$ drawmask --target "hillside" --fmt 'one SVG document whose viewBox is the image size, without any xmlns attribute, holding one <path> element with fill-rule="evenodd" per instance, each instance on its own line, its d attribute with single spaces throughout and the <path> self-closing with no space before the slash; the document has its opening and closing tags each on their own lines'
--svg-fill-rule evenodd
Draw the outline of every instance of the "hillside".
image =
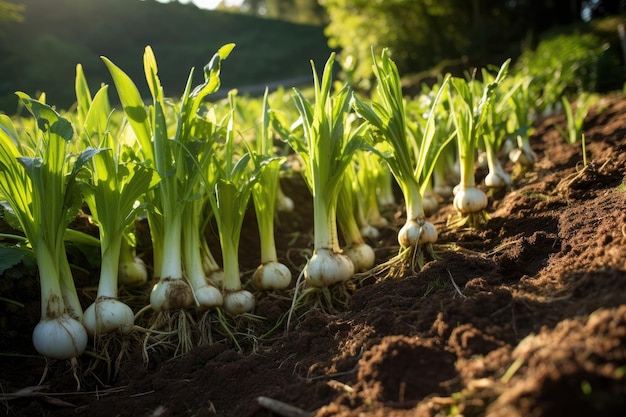
<svg viewBox="0 0 626 417">
<path fill-rule="evenodd" d="M 15 110 L 17 101 L 13 93 L 18 90 L 33 95 L 45 90 L 49 102 L 63 108 L 71 106 L 74 100 L 73 89 L 76 63 L 81 63 L 88 79 L 94 89 L 103 82 L 110 83 L 110 78 L 99 57 L 106 56 L 123 69 L 135 80 L 143 80 L 142 54 L 146 45 L 151 45 L 156 54 L 161 78 L 167 96 L 177 97 L 183 90 L 190 68 L 196 67 L 194 83 L 202 81 L 202 68 L 221 45 L 232 42 L 238 45 L 224 65 L 222 81 L 224 89 L 310 75 L 309 59 L 322 65 L 330 53 L 322 27 L 298 24 L 234 13 L 201 10 L 193 5 L 183 5 L 175 2 L 164 4 L 151 0 L 26 0 L 21 0 L 26 6 L 24 21 L 10 26 L 0 39 L 0 52 L 4 58 L 0 63 L 0 111 L 12 114 Z"/>
</svg>

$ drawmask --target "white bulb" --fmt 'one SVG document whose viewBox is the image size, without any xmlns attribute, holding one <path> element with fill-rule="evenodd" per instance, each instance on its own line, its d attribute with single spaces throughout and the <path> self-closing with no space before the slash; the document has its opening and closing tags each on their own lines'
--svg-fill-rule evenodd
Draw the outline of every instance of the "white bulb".
<svg viewBox="0 0 626 417">
<path fill-rule="evenodd" d="M 369 270 L 374 266 L 375 260 L 375 255 L 374 251 L 372 247 L 364 243 L 356 245 L 353 245 L 344 249 L 344 253 L 348 256 L 354 265 L 355 271 L 362 272 Z"/>
<path fill-rule="evenodd" d="M 248 291 L 244 290 L 237 290 L 239 291 L 227 292 L 224 294 L 224 298 L 223 307 L 226 312 L 230 314 L 235 316 L 253 311 L 255 306 L 255 302 L 254 295 Z"/>
<path fill-rule="evenodd" d="M 286 289 L 291 284 L 292 278 L 291 272 L 287 266 L 278 262 L 269 262 L 259 266 L 255 271 L 252 278 L 253 283 L 257 288 L 267 290 L 279 290 Z"/>
<path fill-rule="evenodd" d="M 86 330 L 90 336 L 97 336 L 112 332 L 118 329 L 123 332 L 128 332 L 134 323 L 134 314 L 131 308 L 124 303 L 116 299 L 112 298 L 100 297 L 86 309 L 82 320 Z"/>
<path fill-rule="evenodd" d="M 35 349 L 41 354 L 49 358 L 62 360 L 74 358 L 80 356 L 84 351 L 86 347 L 88 339 L 87 332 L 80 322 L 72 318 L 68 314 L 64 314 L 54 319 L 41 320 L 34 329 L 32 338 Z"/>
<path fill-rule="evenodd" d="M 316 287 L 327 287 L 337 283 L 346 281 L 352 277 L 354 273 L 354 266 L 351 260 L 346 256 L 328 249 L 323 248 L 315 250 L 313 255 L 304 268 L 304 274 L 305 278 L 310 285 Z"/>
</svg>

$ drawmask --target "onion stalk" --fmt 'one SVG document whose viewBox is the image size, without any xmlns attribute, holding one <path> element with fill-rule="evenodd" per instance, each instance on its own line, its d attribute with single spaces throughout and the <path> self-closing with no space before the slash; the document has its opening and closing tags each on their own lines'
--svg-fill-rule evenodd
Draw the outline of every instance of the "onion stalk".
<svg viewBox="0 0 626 417">
<path fill-rule="evenodd" d="M 278 202 L 279 176 L 282 159 L 274 157 L 274 154 L 270 132 L 270 110 L 268 102 L 268 90 L 266 89 L 263 99 L 263 103 L 261 127 L 255 142 L 256 146 L 251 151 L 252 160 L 258 173 L 257 180 L 252 190 L 252 194 L 260 238 L 261 264 L 255 271 L 252 278 L 254 284 L 258 289 L 275 290 L 286 289 L 292 282 L 292 274 L 288 267 L 278 261 L 274 235 L 274 220 Z"/>
<path fill-rule="evenodd" d="M 304 278 L 311 287 L 324 288 L 347 281 L 354 275 L 354 266 L 349 258 L 342 253 L 339 245 L 337 225 L 337 201 L 342 183 L 341 178 L 352 159 L 354 152 L 361 146 L 362 140 L 359 129 L 346 130 L 346 122 L 349 111 L 349 102 L 351 91 L 347 85 L 331 95 L 332 77 L 332 70 L 336 54 L 332 53 L 325 65 L 321 81 L 318 76 L 312 61 L 311 64 L 314 81 L 314 102 L 310 102 L 299 89 L 294 89 L 294 99 L 300 118 L 291 131 L 284 129 L 280 124 L 276 124 L 282 137 L 286 139 L 303 161 L 303 176 L 312 194 L 314 219 L 314 251 L 304 268 Z"/>
<path fill-rule="evenodd" d="M 229 93 L 230 109 L 225 141 L 222 148 L 223 153 L 214 156 L 210 169 L 213 171 L 208 183 L 213 184 L 214 193 L 207 193 L 217 225 L 222 252 L 223 268 L 223 278 L 222 289 L 224 310 L 233 316 L 251 312 L 255 306 L 254 295 L 242 287 L 238 255 L 241 230 L 245 214 L 254 183 L 254 179 L 248 167 L 251 155 L 247 152 L 240 156 L 236 155 L 234 143 L 234 123 L 235 93 Z"/>
<path fill-rule="evenodd" d="M 374 70 L 377 81 L 376 100 L 369 105 L 355 95 L 353 101 L 353 106 L 359 115 L 365 119 L 371 127 L 374 140 L 378 140 L 380 148 L 379 154 L 386 162 L 399 185 L 405 200 L 407 219 L 397 235 L 402 253 L 417 255 L 418 267 L 423 263 L 423 247 L 432 253 L 432 243 L 437 242 L 437 231 L 433 224 L 426 221 L 423 203 L 423 195 L 431 175 L 438 152 L 433 152 L 435 140 L 434 112 L 430 112 L 421 138 L 410 138 L 406 117 L 405 102 L 403 97 L 399 74 L 396 65 L 390 58 L 388 49 L 384 49 L 379 62 L 373 54 Z M 437 105 L 447 82 L 446 77 L 432 105 Z M 413 147 L 419 144 L 419 150 Z M 439 145 L 439 150 L 444 146 Z"/>
<path fill-rule="evenodd" d="M 525 77 L 520 80 L 519 86 L 509 98 L 513 108 L 515 118 L 516 128 L 513 134 L 516 140 L 518 147 L 513 149 L 509 152 L 509 159 L 518 165 L 518 170 L 522 173 L 532 169 L 537 160 L 537 156 L 530 146 L 529 138 L 532 132 L 532 121 L 534 116 L 532 112 L 532 102 L 530 85 L 532 82 L 532 77 Z"/>
<path fill-rule="evenodd" d="M 345 245 L 343 251 L 350 259 L 354 266 L 355 272 L 364 272 L 371 269 L 374 265 L 375 261 L 375 254 L 373 248 L 365 242 L 361 233 L 361 229 L 357 221 L 355 213 L 359 210 L 357 206 L 357 190 L 355 189 L 356 175 L 353 166 L 349 166 L 343 177 L 343 186 L 338 198 L 337 215 L 340 230 L 345 241 Z"/>
<path fill-rule="evenodd" d="M 177 116 L 177 124 L 173 139 L 169 139 L 169 135 L 162 87 L 157 72 L 156 60 L 150 47 L 146 48 L 144 55 L 144 67 L 153 102 L 147 113 L 136 87 L 130 78 L 120 69 L 107 59 L 103 58 L 112 76 L 126 114 L 140 144 L 147 166 L 153 165 L 162 180 L 149 201 L 158 209 L 158 214 L 153 211 L 148 211 L 148 216 L 155 254 L 155 275 L 158 281 L 153 288 L 150 299 L 152 308 L 156 311 L 176 310 L 190 306 L 194 300 L 192 290 L 183 278 L 183 257 L 182 242 L 184 205 L 193 195 L 196 185 L 201 179 L 204 165 L 211 160 L 211 138 L 206 136 L 207 120 L 200 117 L 199 110 L 204 98 L 219 89 L 221 61 L 227 58 L 234 46 L 230 44 L 221 47 L 204 69 L 204 83 L 191 90 L 193 68 L 190 72 Z M 194 140 L 197 136 L 204 142 Z"/>
<path fill-rule="evenodd" d="M 72 165 L 66 153 L 66 146 L 73 139 L 74 131 L 70 122 L 44 103 L 34 100 L 24 93 L 17 93 L 26 108 L 35 118 L 39 130 L 35 148 L 28 149 L 20 144 L 17 132 L 7 116 L 0 115 L 0 193 L 7 201 L 18 219 L 23 232 L 32 248 L 39 269 L 41 292 L 41 317 L 33 332 L 33 344 L 40 354 L 53 359 L 69 359 L 77 357 L 85 350 L 87 343 L 87 332 L 80 322 L 82 311 L 72 279 L 64 243 L 65 231 L 69 222 L 69 209 L 72 205 L 75 181 L 79 171 L 97 151 L 92 149 L 86 150 L 75 158 Z"/>
<path fill-rule="evenodd" d="M 456 227 L 465 226 L 472 228 L 479 227 L 488 221 L 489 217 L 486 211 L 488 200 L 486 194 L 475 186 L 474 168 L 476 157 L 476 150 L 479 137 L 483 133 L 490 108 L 493 104 L 495 95 L 495 90 L 507 71 L 510 60 L 507 60 L 501 67 L 493 82 L 484 86 L 481 97 L 474 94 L 473 86 L 464 79 L 454 77 L 451 81 L 457 96 L 450 95 L 450 113 L 456 127 L 457 146 L 459 154 L 461 177 L 453 202 L 457 215 L 450 220 L 450 224 Z"/>
<path fill-rule="evenodd" d="M 82 182 L 83 197 L 90 210 L 93 221 L 98 225 L 101 245 L 101 265 L 97 296 L 94 302 L 84 311 L 83 324 L 90 335 L 98 336 L 118 330 L 126 333 L 134 323 L 134 314 L 129 306 L 118 300 L 117 293 L 120 256 L 125 229 L 135 220 L 138 212 L 143 209 L 137 202 L 147 191 L 158 183 L 156 172 L 138 163 L 124 163 L 121 159 L 120 147 L 116 145 L 106 118 L 110 113 L 107 95 L 109 86 L 103 86 L 90 101 L 89 89 L 77 90 L 77 97 L 80 109 L 88 108 L 81 131 L 81 138 L 89 146 L 105 149 L 91 158 L 91 174 L 88 181 Z M 84 78 L 79 67 L 76 78 Z"/>
</svg>

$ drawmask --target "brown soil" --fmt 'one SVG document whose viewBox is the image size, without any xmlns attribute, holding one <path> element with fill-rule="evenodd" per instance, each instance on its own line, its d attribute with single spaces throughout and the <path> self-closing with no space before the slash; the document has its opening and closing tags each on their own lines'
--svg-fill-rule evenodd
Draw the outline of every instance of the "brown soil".
<svg viewBox="0 0 626 417">
<path fill-rule="evenodd" d="M 332 315 L 317 309 L 292 319 L 287 335 L 285 321 L 275 331 L 269 332 L 290 306 L 290 295 L 268 294 L 260 296 L 255 314 L 261 317 L 240 323 L 235 336 L 238 345 L 221 330 L 214 312 L 208 316 L 212 340 L 175 359 L 167 346 L 152 348 L 146 364 L 139 339 L 130 338 L 121 357 L 113 355 L 110 362 L 96 360 L 94 347 L 73 366 L 68 362 L 46 362 L 34 352 L 29 336 L 39 315 L 38 287 L 35 278 L 0 279 L 1 297 L 24 303 L 24 308 L 1 300 L 0 383 L 3 415 L 11 416 L 210 416 L 255 417 L 280 416 L 422 416 L 451 415 L 476 416 L 622 416 L 626 409 L 626 99 L 610 96 L 586 119 L 587 152 L 591 165 L 580 173 L 581 148 L 565 143 L 553 126 L 566 121 L 562 115 L 543 120 L 537 127 L 531 142 L 540 159 L 533 171 L 518 179 L 513 190 L 491 204 L 489 223 L 480 231 L 446 230 L 446 220 L 451 211 L 448 203 L 431 220 L 440 228 L 440 259 L 428 262 L 419 273 L 406 272 L 401 279 L 380 281 L 365 277 L 355 288 L 347 306 Z M 277 239 L 282 260 L 299 270 L 311 245 L 310 199 L 298 178 L 285 181 L 285 193 L 304 201 L 295 213 L 281 216 Z M 259 257 L 254 220 L 246 223 L 240 249 L 244 275 L 248 279 Z M 400 221 L 399 208 L 389 214 L 395 227 L 385 230 L 377 253 L 381 263 L 395 253 L 395 234 Z M 257 398 L 266 396 L 298 408 L 290 412 L 272 412 Z M 94 292 L 89 275 L 75 272 L 86 301 Z M 109 352 L 115 352 L 120 342 L 111 342 Z M 145 305 L 145 293 L 135 302 Z"/>
</svg>

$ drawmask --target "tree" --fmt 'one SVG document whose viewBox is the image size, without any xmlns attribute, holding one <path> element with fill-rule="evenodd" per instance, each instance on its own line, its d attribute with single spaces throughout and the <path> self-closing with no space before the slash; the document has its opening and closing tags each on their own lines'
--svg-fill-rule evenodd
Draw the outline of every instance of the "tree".
<svg viewBox="0 0 626 417">
<path fill-rule="evenodd" d="M 23 4 L 19 4 L 4 0 L 0 0 L 0 36 L 4 33 L 5 24 L 6 25 L 11 22 L 23 22 L 23 13 L 25 8 Z"/>
<path fill-rule="evenodd" d="M 582 0 L 427 0 L 320 0 L 328 13 L 330 21 L 326 28 L 330 46 L 341 50 L 340 59 L 351 61 L 349 75 L 358 80 L 368 80 L 371 76 L 371 47 L 378 53 L 385 47 L 389 48 L 401 73 L 416 72 L 426 70 L 443 61 L 457 60 L 468 56 L 470 65 L 481 66 L 492 63 L 484 60 L 495 55 L 510 56 L 519 52 L 520 41 L 531 34 L 543 31 L 551 27 L 581 21 Z"/>
<path fill-rule="evenodd" d="M 323 24 L 327 22 L 327 16 L 323 7 L 319 4 L 317 0 L 243 0 L 241 10 L 253 14 L 264 15 L 269 17 L 301 23 L 316 24 Z"/>
</svg>

